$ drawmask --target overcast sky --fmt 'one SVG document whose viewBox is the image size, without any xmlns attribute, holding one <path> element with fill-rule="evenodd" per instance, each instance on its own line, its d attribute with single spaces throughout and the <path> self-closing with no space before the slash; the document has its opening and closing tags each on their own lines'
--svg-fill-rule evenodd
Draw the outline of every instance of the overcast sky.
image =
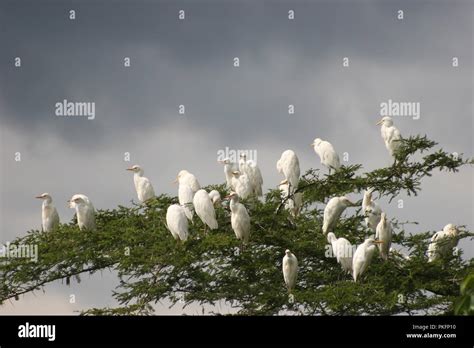
<svg viewBox="0 0 474 348">
<path fill-rule="evenodd" d="M 217 151 L 226 148 L 256 150 L 266 188 L 274 187 L 281 179 L 274 166 L 282 151 L 291 148 L 299 155 L 302 171 L 321 164 L 309 145 L 316 136 L 329 140 L 340 154 L 348 152 L 350 163 L 363 163 L 365 171 L 391 164 L 376 124 L 380 116 L 380 103 L 390 100 L 421 103 L 421 116 L 418 121 L 408 117 L 393 117 L 403 136 L 426 134 L 447 151 L 473 155 L 473 3 L 469 1 L 200 1 L 2 1 L 0 5 L 0 158 L 0 242 L 4 243 L 40 225 L 41 208 L 34 196 L 43 192 L 52 193 L 62 221 L 69 221 L 74 214 L 64 203 L 74 193 L 86 193 L 97 208 L 112 208 L 135 199 L 132 175 L 124 170 L 130 164 L 123 160 L 124 152 L 130 152 L 133 164 L 141 164 L 158 193 L 176 194 L 176 187 L 169 184 L 180 169 L 187 169 L 197 175 L 202 185 L 224 182 L 222 168 L 216 163 Z M 423 182 L 423 191 L 419 197 L 406 199 L 403 210 L 382 200 L 383 208 L 389 216 L 421 223 L 409 231 L 439 230 L 447 223 L 464 224 L 473 229 L 473 168 L 465 167 L 457 174 L 436 174 Z M 110 295 L 117 282 L 112 274 L 104 273 L 68 287 L 58 282 L 46 287 L 46 295 L 27 295 L 18 302 L 0 307 L 0 313 L 68 313 L 93 306 L 115 305 Z M 95 120 L 55 116 L 55 103 L 63 101 L 95 102 Z M 468 257 L 474 257 L 473 242 L 461 242 L 460 246 Z M 76 294 L 77 305 L 68 304 L 70 293 Z M 157 313 L 170 313 L 166 306 L 157 306 Z M 14 67 L 14 57 L 21 57 L 21 68 Z M 186 115 L 178 115 L 179 104 L 185 105 Z M 295 104 L 295 114 L 288 115 L 288 104 Z M 178 20 L 179 9 L 185 9 L 185 20 Z M 288 10 L 295 10 L 295 20 L 288 20 Z M 131 57 L 131 67 L 124 67 L 124 57 Z M 14 162 L 14 152 L 21 152 L 21 162 Z M 70 9 L 76 10 L 76 20 L 69 20 Z M 452 57 L 458 57 L 459 67 L 452 67 Z M 404 20 L 398 20 L 396 12 L 404 10 Z M 349 57 L 349 67 L 343 68 L 343 57 Z M 235 56 L 240 59 L 240 67 L 233 66 Z"/>
</svg>

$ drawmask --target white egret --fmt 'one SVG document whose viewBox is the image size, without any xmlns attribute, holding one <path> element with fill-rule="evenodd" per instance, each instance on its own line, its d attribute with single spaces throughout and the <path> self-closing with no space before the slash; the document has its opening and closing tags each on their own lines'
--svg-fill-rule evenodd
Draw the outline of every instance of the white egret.
<svg viewBox="0 0 474 348">
<path fill-rule="evenodd" d="M 76 212 L 77 219 L 78 225 L 80 229 L 94 230 L 96 229 L 95 216 L 95 211 L 94 207 L 88 197 L 82 194 L 74 194 L 69 201 L 69 208 L 75 208 Z"/>
<path fill-rule="evenodd" d="M 224 164 L 224 172 L 226 179 L 226 187 L 229 189 L 234 190 L 233 183 L 233 172 L 238 170 L 239 169 L 237 163 L 233 162 L 228 158 L 226 158 L 223 160 L 218 161 L 219 163 Z"/>
<path fill-rule="evenodd" d="M 149 179 L 143 176 L 144 171 L 139 165 L 135 165 L 125 170 L 132 171 L 134 174 L 134 183 L 137 194 L 139 201 L 143 203 L 155 197 L 155 193 L 152 185 Z"/>
<path fill-rule="evenodd" d="M 432 262 L 442 256 L 452 254 L 453 248 L 457 246 L 458 242 L 457 235 L 458 237 L 459 232 L 456 226 L 452 224 L 447 224 L 442 231 L 439 231 L 434 234 L 431 239 L 431 242 L 428 247 L 428 261 Z"/>
<path fill-rule="evenodd" d="M 178 204 L 173 204 L 168 207 L 166 217 L 166 221 L 167 227 L 170 231 L 175 240 L 180 241 L 186 241 L 188 237 L 188 220 L 184 208 Z"/>
<path fill-rule="evenodd" d="M 299 180 L 300 175 L 300 171 L 299 160 L 297 156 L 293 150 L 287 150 L 282 153 L 280 158 L 277 162 L 276 167 L 279 173 L 284 175 L 285 178 L 290 185 L 290 191 L 293 192 L 297 188 Z"/>
<path fill-rule="evenodd" d="M 186 184 L 179 184 L 178 187 L 178 198 L 179 204 L 183 207 L 185 214 L 188 219 L 192 221 L 192 220 L 194 213 L 192 206 L 193 201 L 194 193 L 191 187 Z"/>
<path fill-rule="evenodd" d="M 213 190 L 209 192 L 209 196 L 214 206 L 218 206 L 220 204 L 221 200 L 221 198 L 220 194 L 217 190 Z"/>
<path fill-rule="evenodd" d="M 195 194 L 201 187 L 196 177 L 192 174 L 186 170 L 181 170 L 178 174 L 177 179 L 173 182 L 177 182 L 180 184 L 187 185 L 192 189 Z"/>
<path fill-rule="evenodd" d="M 194 208 L 196 213 L 205 225 L 209 226 L 211 230 L 218 228 L 218 225 L 214 208 L 212 201 L 208 193 L 203 189 L 201 189 L 196 192 L 194 196 L 193 201 Z"/>
<path fill-rule="evenodd" d="M 330 199 L 326 206 L 324 210 L 323 219 L 323 225 L 322 230 L 323 234 L 327 234 L 327 232 L 332 231 L 341 215 L 346 208 L 350 206 L 356 205 L 343 195 L 342 197 L 334 197 Z"/>
<path fill-rule="evenodd" d="M 375 233 L 377 226 L 380 221 L 382 211 L 380 207 L 376 202 L 372 200 L 373 189 L 369 189 L 365 191 L 364 196 L 362 203 L 362 211 L 365 217 L 365 221 L 367 228 L 371 229 Z"/>
<path fill-rule="evenodd" d="M 331 169 L 336 170 L 340 169 L 340 162 L 339 157 L 332 144 L 319 138 L 316 138 L 311 145 L 316 153 L 320 158 L 322 164 L 326 166 L 331 173 Z"/>
<path fill-rule="evenodd" d="M 389 251 L 391 246 L 392 236 L 392 229 L 391 222 L 387 220 L 385 212 L 382 212 L 380 221 L 376 229 L 376 239 L 382 242 L 378 246 L 382 259 L 386 260 L 388 259 Z"/>
<path fill-rule="evenodd" d="M 237 193 L 232 192 L 225 198 L 230 200 L 231 222 L 232 228 L 237 238 L 237 239 L 241 241 L 241 251 L 243 250 L 243 246 L 248 243 L 249 238 L 250 234 L 250 217 L 245 206 L 239 202 L 239 198 Z"/>
<path fill-rule="evenodd" d="M 285 200 L 285 207 L 294 217 L 298 216 L 300 211 L 303 204 L 303 194 L 300 192 L 293 193 L 291 197 L 290 192 L 290 187 L 287 179 L 281 181 L 279 185 L 280 190 L 282 199 Z"/>
<path fill-rule="evenodd" d="M 246 174 L 248 178 L 251 185 L 251 193 L 258 197 L 263 196 L 262 188 L 263 182 L 263 178 L 260 169 L 256 163 L 252 160 L 247 160 L 246 157 L 247 157 L 245 153 L 240 154 L 239 171 L 244 174 Z"/>
<path fill-rule="evenodd" d="M 367 269 L 371 262 L 374 254 L 376 250 L 376 244 L 380 244 L 382 242 L 376 240 L 372 237 L 368 237 L 362 244 L 360 244 L 357 248 L 354 254 L 353 259 L 352 267 L 353 271 L 353 278 L 356 283 L 357 281 Z"/>
<path fill-rule="evenodd" d="M 290 294 L 294 288 L 296 283 L 297 276 L 298 270 L 298 261 L 295 255 L 291 253 L 290 249 L 287 249 L 283 258 L 282 267 L 284 279 L 286 285 Z"/>
<path fill-rule="evenodd" d="M 232 184 L 235 189 L 235 191 L 239 196 L 240 198 L 245 199 L 252 194 L 252 186 L 249 179 L 247 175 L 239 171 L 234 171 L 233 174 L 233 179 Z"/>
<path fill-rule="evenodd" d="M 352 256 L 353 250 L 352 246 L 348 240 L 344 238 L 337 238 L 333 232 L 329 232 L 327 236 L 327 241 L 331 244 L 334 256 L 336 257 L 337 261 L 341 266 L 344 271 L 352 275 Z"/>
<path fill-rule="evenodd" d="M 400 146 L 401 134 L 397 127 L 394 126 L 392 118 L 388 116 L 384 116 L 376 125 L 381 125 L 381 135 L 384 141 L 386 147 L 392 157 L 396 157 L 395 156 Z"/>
<path fill-rule="evenodd" d="M 50 232 L 58 226 L 60 221 L 58 213 L 55 207 L 52 203 L 52 196 L 48 193 L 42 193 L 42 194 L 35 197 L 35 198 L 43 200 L 42 205 L 42 230 L 45 232 Z"/>
</svg>

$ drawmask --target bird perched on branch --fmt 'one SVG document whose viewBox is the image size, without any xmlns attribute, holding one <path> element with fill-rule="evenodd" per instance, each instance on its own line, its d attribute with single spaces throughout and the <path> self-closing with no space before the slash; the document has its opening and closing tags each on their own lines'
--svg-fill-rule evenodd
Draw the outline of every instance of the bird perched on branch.
<svg viewBox="0 0 474 348">
<path fill-rule="evenodd" d="M 281 198 L 285 201 L 285 207 L 294 217 L 298 216 L 300 211 L 303 204 L 303 196 L 302 192 L 295 192 L 292 194 L 290 194 L 290 186 L 287 179 L 281 181 L 279 185 L 280 190 L 281 194 Z"/>
<path fill-rule="evenodd" d="M 353 249 L 351 243 L 347 239 L 343 238 L 337 238 L 333 232 L 329 232 L 327 236 L 327 241 L 331 244 L 334 256 L 336 257 L 337 261 L 341 266 L 344 271 L 352 275 L 352 259 Z"/>
<path fill-rule="evenodd" d="M 263 196 L 262 188 L 263 184 L 263 178 L 260 169 L 255 161 L 251 160 L 247 160 L 247 157 L 245 153 L 240 154 L 239 171 L 244 174 L 246 174 L 249 180 L 251 187 L 251 193 L 257 197 Z"/>
<path fill-rule="evenodd" d="M 298 261 L 295 255 L 291 253 L 290 249 L 287 249 L 283 258 L 282 267 L 284 279 L 286 285 L 289 293 L 291 294 L 295 286 L 298 272 Z"/>
<path fill-rule="evenodd" d="M 44 193 L 35 197 L 35 198 L 43 200 L 42 205 L 42 230 L 45 232 L 50 232 L 58 226 L 60 221 L 58 213 L 55 207 L 52 202 L 53 201 L 51 195 L 48 193 Z"/>
<path fill-rule="evenodd" d="M 194 196 L 193 201 L 194 208 L 196 213 L 205 225 L 209 226 L 210 229 L 213 230 L 218 228 L 218 223 L 216 219 L 216 215 L 213 203 L 209 195 L 204 189 L 201 189 L 196 192 Z"/>
<path fill-rule="evenodd" d="M 376 231 L 377 226 L 380 221 L 382 211 L 380 207 L 376 202 L 372 200 L 373 189 L 371 188 L 365 191 L 364 196 L 362 203 L 362 211 L 365 217 L 365 221 L 367 228 L 370 228 L 373 232 L 377 232 Z"/>
<path fill-rule="evenodd" d="M 237 193 L 232 192 L 225 198 L 230 200 L 231 222 L 232 228 L 237 238 L 237 239 L 241 241 L 241 251 L 243 251 L 244 245 L 248 243 L 250 234 L 250 228 L 251 226 L 250 221 L 250 217 L 247 210 L 243 204 L 239 202 L 239 197 Z"/>
<path fill-rule="evenodd" d="M 376 239 L 383 243 L 378 244 L 380 255 L 382 259 L 386 260 L 388 259 L 389 251 L 391 246 L 392 236 L 392 227 L 390 221 L 388 221 L 384 212 L 382 212 L 380 221 L 376 229 Z"/>
<path fill-rule="evenodd" d="M 376 125 L 381 125 L 381 135 L 384 141 L 386 148 L 394 159 L 401 144 L 401 136 L 400 132 L 396 126 L 395 128 L 392 118 L 388 116 L 384 116 Z"/>
<path fill-rule="evenodd" d="M 139 165 L 135 165 L 125 170 L 132 171 L 134 174 L 134 183 L 138 198 L 141 203 L 143 203 L 155 197 L 154 189 L 149 179 L 143 176 L 144 171 Z"/>
<path fill-rule="evenodd" d="M 452 254 L 453 249 L 458 243 L 458 238 L 459 232 L 456 226 L 452 224 L 447 224 L 442 231 L 439 231 L 434 234 L 431 239 L 431 242 L 428 247 L 428 261 L 433 262 L 441 256 L 446 256 Z"/>
<path fill-rule="evenodd" d="M 362 244 L 360 244 L 357 248 L 354 254 L 353 259 L 352 267 L 353 271 L 353 278 L 356 283 L 358 280 L 367 269 L 371 262 L 374 254 L 376 250 L 376 245 L 383 242 L 376 240 L 372 237 L 368 237 Z"/>
<path fill-rule="evenodd" d="M 223 159 L 225 160 L 219 160 L 218 163 L 220 163 L 224 165 L 224 172 L 226 180 L 226 186 L 228 189 L 235 190 L 235 187 L 233 187 L 233 173 L 234 171 L 238 171 L 239 167 L 238 167 L 237 163 L 233 162 L 228 158 Z"/>
<path fill-rule="evenodd" d="M 235 189 L 235 191 L 239 196 L 240 198 L 245 199 L 249 197 L 252 193 L 252 185 L 247 175 L 239 171 L 234 171 L 233 174 L 233 178 L 232 185 Z"/>
<path fill-rule="evenodd" d="M 330 199 L 326 206 L 324 210 L 323 219 L 323 225 L 322 230 L 323 234 L 327 234 L 327 232 L 332 231 L 341 215 L 346 208 L 350 206 L 356 205 L 346 197 L 342 196 L 343 197 L 334 197 Z"/>
<path fill-rule="evenodd" d="M 329 170 L 330 174 L 332 169 L 336 171 L 340 168 L 340 162 L 339 157 L 332 144 L 319 138 L 316 138 L 311 145 L 316 153 L 320 158 L 322 164 L 325 165 Z"/>
<path fill-rule="evenodd" d="M 167 227 L 170 231 L 175 240 L 180 241 L 186 241 L 188 237 L 188 220 L 186 216 L 184 208 L 178 204 L 173 204 L 168 207 L 166 217 L 166 221 Z"/>
<path fill-rule="evenodd" d="M 201 187 L 196 177 L 191 173 L 186 170 L 181 170 L 178 174 L 176 179 L 175 179 L 174 183 L 178 183 L 180 185 L 186 185 L 190 187 L 192 189 L 193 193 L 196 193 Z"/>
<path fill-rule="evenodd" d="M 88 197 L 82 194 L 74 194 L 68 202 L 69 203 L 69 207 L 76 210 L 77 222 L 80 229 L 95 230 L 96 228 L 95 215 L 95 211 L 94 207 Z"/>
<path fill-rule="evenodd" d="M 284 175 L 286 181 L 289 185 L 289 192 L 292 193 L 297 189 L 300 175 L 300 169 L 299 160 L 297 156 L 294 151 L 290 150 L 285 150 L 281 155 L 280 159 L 276 162 L 276 167 L 279 173 Z"/>
</svg>

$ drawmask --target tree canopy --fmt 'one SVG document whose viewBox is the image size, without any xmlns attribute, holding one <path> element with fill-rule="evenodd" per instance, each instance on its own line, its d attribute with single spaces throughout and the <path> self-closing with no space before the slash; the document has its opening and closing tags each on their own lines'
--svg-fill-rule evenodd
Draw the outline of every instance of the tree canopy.
<svg viewBox="0 0 474 348">
<path fill-rule="evenodd" d="M 343 166 L 339 171 L 331 174 L 312 168 L 302 176 L 297 191 L 303 193 L 304 207 L 296 218 L 285 210 L 279 190 L 270 190 L 261 201 L 252 197 L 243 201 L 251 217 L 251 233 L 249 245 L 241 252 L 230 223 L 230 211 L 225 205 L 216 208 L 219 229 L 207 232 L 197 216 L 190 228 L 190 237 L 185 243 L 176 243 L 165 225 L 166 210 L 170 204 L 177 203 L 177 198 L 163 194 L 144 204 L 96 211 L 97 231 L 80 230 L 73 220 L 48 233 L 33 229 L 10 243 L 17 244 L 38 245 L 39 262 L 18 258 L 0 258 L 0 304 L 26 293 L 40 290 L 49 283 L 84 273 L 94 273 L 104 269 L 116 270 L 120 281 L 112 295 L 120 305 L 116 308 L 100 308 L 84 309 L 83 315 L 97 315 L 154 314 L 153 305 L 166 298 L 176 305 L 186 305 L 194 302 L 212 305 L 222 301 L 248 315 L 300 314 L 311 315 L 344 315 L 445 314 L 454 313 L 456 304 L 459 314 L 469 314 L 469 306 L 460 291 L 460 284 L 474 269 L 473 259 L 464 259 L 463 250 L 427 263 L 426 250 L 434 231 L 426 231 L 421 228 L 414 234 L 406 233 L 405 226 L 416 222 L 399 221 L 389 214 L 394 228 L 392 243 L 408 255 L 392 252 L 385 263 L 377 254 L 360 282 L 355 283 L 350 276 L 344 273 L 334 257 L 327 257 L 328 243 L 321 231 L 324 205 L 332 197 L 361 192 L 370 187 L 381 197 L 392 199 L 403 193 L 413 196 L 421 194 L 421 180 L 437 171 L 457 172 L 462 166 L 474 164 L 473 160 L 445 152 L 424 135 L 404 139 L 396 161 L 392 166 L 365 172 L 360 164 Z M 347 238 L 353 245 L 362 243 L 370 233 L 364 224 L 359 200 L 358 207 L 348 208 L 335 227 L 335 236 Z M 290 249 L 299 259 L 299 270 L 293 301 L 289 300 L 282 274 L 282 260 L 285 249 Z M 464 226 L 459 226 L 459 239 L 474 237 Z M 217 189 L 223 196 L 227 193 L 224 185 L 212 185 L 205 189 Z"/>
</svg>

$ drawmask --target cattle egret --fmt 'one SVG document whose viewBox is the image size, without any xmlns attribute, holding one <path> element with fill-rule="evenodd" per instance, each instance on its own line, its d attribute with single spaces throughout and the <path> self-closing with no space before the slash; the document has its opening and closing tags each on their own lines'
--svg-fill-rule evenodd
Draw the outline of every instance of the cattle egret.
<svg viewBox="0 0 474 348">
<path fill-rule="evenodd" d="M 287 249 L 283 258 L 282 269 L 285 283 L 290 294 L 295 287 L 298 270 L 298 261 L 295 255 L 293 254 Z"/>
<path fill-rule="evenodd" d="M 233 183 L 233 172 L 238 170 L 239 169 L 237 163 L 233 162 L 228 158 L 226 158 L 223 160 L 218 161 L 219 163 L 224 164 L 224 172 L 226 179 L 226 187 L 229 189 L 234 190 Z"/>
<path fill-rule="evenodd" d="M 94 230 L 96 229 L 95 216 L 95 210 L 91 202 L 88 197 L 82 194 L 74 194 L 69 201 L 69 208 L 75 208 L 76 212 L 77 219 L 78 225 L 80 229 Z"/>
<path fill-rule="evenodd" d="M 183 207 L 177 204 L 173 204 L 168 207 L 166 217 L 166 221 L 167 227 L 170 231 L 175 240 L 180 241 L 186 241 L 188 237 L 188 220 L 185 211 Z"/>
<path fill-rule="evenodd" d="M 186 184 L 179 184 L 178 187 L 178 198 L 179 204 L 183 207 L 185 214 L 188 219 L 192 221 L 193 216 L 194 212 L 192 206 L 193 201 L 194 193 L 191 187 Z"/>
<path fill-rule="evenodd" d="M 327 241 L 331 244 L 334 256 L 336 257 L 337 261 L 341 266 L 344 271 L 352 275 L 352 256 L 353 250 L 352 246 L 348 240 L 344 238 L 336 238 L 335 233 L 329 232 L 327 236 Z"/>
<path fill-rule="evenodd" d="M 346 208 L 350 206 L 356 205 L 346 197 L 342 196 L 343 197 L 334 197 L 330 199 L 326 206 L 324 210 L 323 219 L 323 229 L 322 227 L 323 234 L 327 234 L 327 232 L 332 231 L 341 215 Z"/>
<path fill-rule="evenodd" d="M 45 232 L 49 232 L 56 228 L 59 224 L 59 216 L 57 211 L 55 207 L 52 203 L 52 196 L 48 193 L 44 193 L 34 198 L 43 199 L 42 206 L 42 230 Z"/>
<path fill-rule="evenodd" d="M 302 206 L 303 202 L 303 194 L 300 192 L 293 193 L 291 196 L 289 192 L 290 188 L 288 182 L 288 180 L 284 179 L 286 180 L 281 181 L 279 185 L 281 194 L 281 198 L 285 201 L 285 207 L 294 217 L 298 216 Z"/>
<path fill-rule="evenodd" d="M 380 221 L 376 229 L 376 239 L 382 242 L 378 246 L 382 259 L 386 260 L 388 259 L 389 251 L 391 246 L 392 236 L 392 227 L 390 221 L 387 221 L 386 214 L 382 212 Z"/>
<path fill-rule="evenodd" d="M 196 213 L 205 225 L 209 226 L 211 230 L 218 228 L 218 225 L 214 208 L 212 201 L 208 193 L 203 189 L 201 189 L 196 192 L 194 196 L 193 201 L 194 208 Z"/>
<path fill-rule="evenodd" d="M 380 244 L 382 242 L 372 239 L 374 238 L 370 237 L 357 247 L 357 248 L 354 254 L 352 267 L 353 271 L 353 278 L 356 283 L 358 279 L 366 271 L 372 260 L 374 254 L 376 250 L 376 244 Z"/>
<path fill-rule="evenodd" d="M 245 199 L 250 195 L 252 194 L 252 186 L 249 179 L 247 175 L 239 171 L 234 171 L 233 174 L 233 184 L 232 184 L 235 189 L 235 191 L 238 195 L 240 198 Z"/>
<path fill-rule="evenodd" d="M 152 185 L 149 179 L 143 176 L 144 171 L 139 165 L 135 165 L 125 170 L 132 171 L 134 174 L 134 181 L 135 187 L 139 201 L 143 203 L 155 197 L 155 193 Z"/>
<path fill-rule="evenodd" d="M 258 197 L 263 196 L 262 188 L 263 182 L 262 175 L 260 169 L 256 163 L 252 160 L 247 160 L 246 157 L 247 157 L 245 153 L 240 154 L 239 171 L 244 174 L 246 174 L 249 180 L 251 187 L 251 193 Z"/>
<path fill-rule="evenodd" d="M 218 206 L 220 204 L 221 200 L 221 198 L 220 194 L 217 190 L 213 190 L 209 192 L 209 196 L 214 206 Z"/>
<path fill-rule="evenodd" d="M 457 235 L 458 237 L 459 232 L 456 226 L 452 224 L 447 224 L 442 231 L 439 231 L 434 234 L 431 239 L 431 242 L 428 247 L 428 261 L 432 262 L 442 256 L 452 255 L 453 248 L 457 246 L 458 242 Z"/>
<path fill-rule="evenodd" d="M 340 169 L 340 162 L 339 157 L 331 143 L 330 143 L 317 137 L 311 145 L 316 153 L 320 158 L 322 164 L 329 168 L 329 172 L 331 172 L 331 169 L 336 170 Z"/>
<path fill-rule="evenodd" d="M 400 131 L 394 126 L 392 118 L 388 116 L 384 116 L 376 125 L 381 125 L 381 135 L 384 141 L 386 147 L 392 157 L 396 157 L 395 156 L 400 146 L 401 136 Z"/>
<path fill-rule="evenodd" d="M 279 173 L 284 175 L 285 178 L 290 185 L 290 189 L 291 193 L 297 188 L 299 180 L 300 175 L 300 171 L 299 160 L 297 156 L 293 150 L 287 150 L 282 153 L 280 158 L 277 162 L 276 167 Z"/>
<path fill-rule="evenodd" d="M 239 198 L 237 193 L 232 192 L 225 198 L 230 200 L 231 222 L 232 228 L 237 238 L 237 239 L 241 241 L 241 251 L 243 250 L 243 246 L 248 243 L 249 238 L 250 234 L 250 218 L 246 208 L 243 204 L 239 202 Z"/>
<path fill-rule="evenodd" d="M 364 197 L 362 203 L 362 211 L 365 217 L 365 221 L 367 228 L 371 229 L 375 233 L 377 226 L 380 221 L 382 211 L 380 207 L 376 202 L 372 200 L 373 189 L 365 190 Z"/>
<path fill-rule="evenodd" d="M 178 174 L 177 179 L 173 182 L 177 182 L 181 185 L 186 185 L 190 187 L 193 191 L 195 194 L 201 188 L 199 183 L 196 177 L 192 174 L 186 170 L 181 170 Z"/>
</svg>

